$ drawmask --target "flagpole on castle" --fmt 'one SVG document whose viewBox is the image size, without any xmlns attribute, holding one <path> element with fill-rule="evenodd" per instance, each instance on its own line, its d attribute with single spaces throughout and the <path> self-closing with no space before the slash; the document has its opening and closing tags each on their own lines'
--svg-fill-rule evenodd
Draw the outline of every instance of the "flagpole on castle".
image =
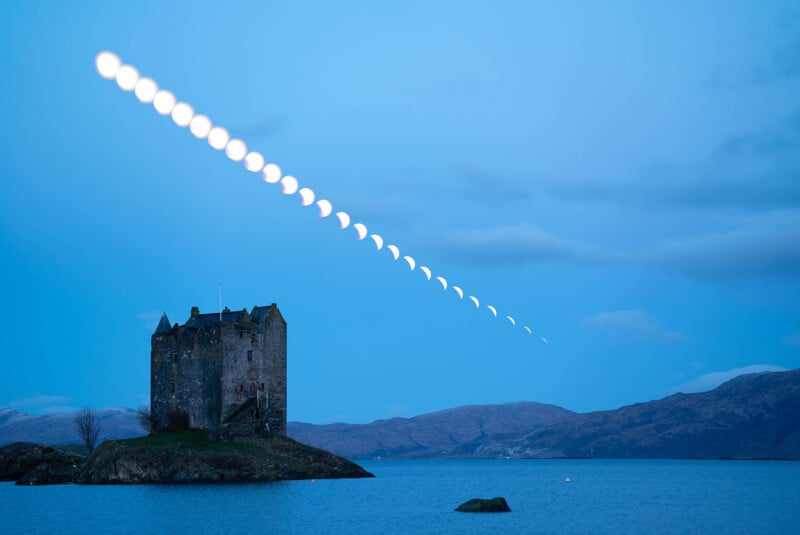
<svg viewBox="0 0 800 535">
<path fill-rule="evenodd" d="M 222 320 L 222 287 L 221 283 L 218 284 L 219 302 L 219 317 L 220 323 Z"/>
</svg>

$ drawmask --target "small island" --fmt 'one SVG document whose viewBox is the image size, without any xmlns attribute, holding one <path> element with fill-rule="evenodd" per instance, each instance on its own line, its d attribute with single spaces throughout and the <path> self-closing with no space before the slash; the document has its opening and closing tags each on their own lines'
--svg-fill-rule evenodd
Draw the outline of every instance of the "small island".
<svg viewBox="0 0 800 535">
<path fill-rule="evenodd" d="M 150 434 L 145 437 L 106 441 L 94 449 L 99 432 L 92 411 L 84 410 L 76 414 L 76 424 L 89 452 L 87 459 L 48 447 L 29 444 L 16 444 L 0 450 L 0 479 L 12 479 L 23 485 L 63 483 L 100 484 L 255 482 L 286 480 L 375 477 L 360 466 L 326 451 L 302 444 L 286 436 L 286 322 L 275 303 L 234 312 L 226 308 L 219 312 L 202 314 L 193 306 L 186 324 L 171 324 L 164 313 L 151 339 L 151 404 L 139 419 Z"/>
<path fill-rule="evenodd" d="M 206 482 L 257 482 L 285 480 L 375 477 L 354 463 L 325 451 L 305 445 L 282 435 L 240 437 L 213 440 L 207 430 L 191 430 L 123 440 L 107 441 L 100 445 L 77 471 L 73 479 L 75 483 L 93 484 L 181 483 Z"/>
</svg>

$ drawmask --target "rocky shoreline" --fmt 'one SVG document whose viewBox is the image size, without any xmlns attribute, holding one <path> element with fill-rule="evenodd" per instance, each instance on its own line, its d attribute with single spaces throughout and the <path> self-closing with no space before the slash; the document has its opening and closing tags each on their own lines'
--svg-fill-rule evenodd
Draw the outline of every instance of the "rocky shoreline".
<svg viewBox="0 0 800 535">
<path fill-rule="evenodd" d="M 87 458 L 41 446 L 7 446 L 0 454 L 0 477 L 28 485 L 75 482 L 81 484 L 135 484 L 237 482 L 258 482 L 288 480 L 375 477 L 354 463 L 325 451 L 305 445 L 282 435 L 267 435 L 216 440 L 207 431 L 193 430 L 183 432 L 104 442 Z"/>
</svg>

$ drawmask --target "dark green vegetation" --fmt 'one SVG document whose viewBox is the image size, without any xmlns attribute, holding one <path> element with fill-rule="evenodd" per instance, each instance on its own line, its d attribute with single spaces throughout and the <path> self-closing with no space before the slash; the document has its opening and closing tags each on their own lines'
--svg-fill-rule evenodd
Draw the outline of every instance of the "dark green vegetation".
<svg viewBox="0 0 800 535">
<path fill-rule="evenodd" d="M 182 432 L 106 442 L 101 445 L 79 470 L 74 481 L 78 483 L 109 484 L 210 482 L 274 481 L 278 480 L 374 477 L 357 465 L 327 452 L 307 446 L 281 435 L 212 440 L 208 431 L 192 430 Z"/>
<path fill-rule="evenodd" d="M 491 499 L 472 499 L 458 506 L 454 511 L 461 512 L 475 513 L 484 512 L 510 512 L 511 510 L 506 501 L 503 497 L 496 497 Z"/>
<path fill-rule="evenodd" d="M 0 449 L 0 481 L 16 481 L 18 485 L 65 483 L 71 481 L 78 467 L 84 460 L 83 456 L 49 447 L 26 443 L 14 443 Z"/>
</svg>

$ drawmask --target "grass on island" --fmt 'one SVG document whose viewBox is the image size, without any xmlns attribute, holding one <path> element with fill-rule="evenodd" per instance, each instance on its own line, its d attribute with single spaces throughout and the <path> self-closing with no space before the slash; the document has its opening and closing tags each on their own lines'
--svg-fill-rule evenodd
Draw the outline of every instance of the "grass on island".
<svg viewBox="0 0 800 535">
<path fill-rule="evenodd" d="M 217 440 L 210 437 L 211 431 L 194 429 L 185 431 L 155 434 L 142 437 L 112 441 L 115 445 L 127 447 L 134 455 L 149 454 L 165 455 L 171 459 L 203 459 L 219 466 L 262 466 L 279 465 L 299 473 L 307 472 L 310 465 L 327 464 L 331 460 L 326 458 L 329 454 L 299 443 L 287 437 L 276 435 L 259 438 L 239 438 L 223 440 Z"/>
<path fill-rule="evenodd" d="M 114 442 L 136 449 L 153 448 L 175 449 L 180 450 L 184 449 L 199 453 L 236 453 L 248 455 L 268 453 L 267 448 L 256 444 L 246 442 L 214 440 L 210 438 L 210 431 L 197 429 L 182 431 L 156 434 L 135 438 L 119 440 Z"/>
</svg>

